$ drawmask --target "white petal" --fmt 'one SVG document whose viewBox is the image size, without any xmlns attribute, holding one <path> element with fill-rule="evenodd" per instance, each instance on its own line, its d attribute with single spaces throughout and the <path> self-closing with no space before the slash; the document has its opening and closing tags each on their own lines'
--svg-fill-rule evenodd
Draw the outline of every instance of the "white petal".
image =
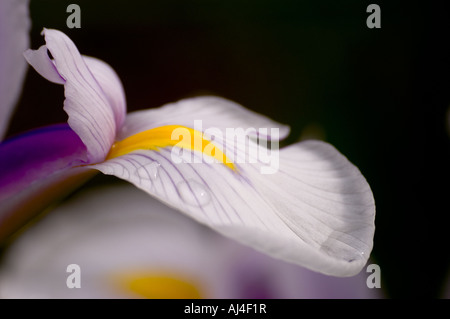
<svg viewBox="0 0 450 319">
<path fill-rule="evenodd" d="M 249 130 L 250 135 L 256 133 L 263 138 L 265 134 L 270 135 L 272 128 L 279 128 L 278 139 L 283 139 L 288 135 L 290 130 L 289 126 L 278 123 L 265 116 L 249 110 L 234 102 L 219 97 L 211 96 L 203 96 L 192 98 L 184 99 L 174 103 L 167 104 L 159 108 L 133 112 L 128 115 L 123 128 L 118 137 L 119 141 L 131 135 L 156 127 L 167 125 L 180 125 L 194 128 L 195 121 L 201 120 L 202 131 L 207 129 L 216 128 L 224 132 L 228 128 L 252 128 L 256 131 Z M 231 122 L 233 126 L 228 126 Z"/>
<path fill-rule="evenodd" d="M 5 133 L 15 105 L 19 97 L 26 72 L 27 66 L 22 54 L 29 46 L 29 32 L 31 24 L 28 11 L 29 0 L 2 0 L 0 3 L 0 141 Z"/>
<path fill-rule="evenodd" d="M 83 58 L 88 67 L 101 87 L 109 103 L 109 106 L 113 109 L 117 130 L 121 128 L 124 122 L 126 114 L 126 104 L 125 93 L 120 79 L 115 71 L 107 64 L 103 61 L 92 57 L 83 56 Z"/>
<path fill-rule="evenodd" d="M 119 129 L 122 125 L 125 119 L 126 111 L 125 93 L 120 79 L 114 70 L 106 63 L 98 59 L 82 55 L 83 59 L 89 70 L 95 78 L 95 79 L 101 87 L 103 93 L 107 99 L 115 117 L 116 129 Z M 28 63 L 42 76 L 51 82 L 58 84 L 65 84 L 66 82 L 57 69 L 54 62 L 50 58 L 48 55 L 47 45 L 43 45 L 37 50 L 33 50 L 29 49 L 23 53 Z"/>
<path fill-rule="evenodd" d="M 171 206 L 185 213 L 200 222 L 228 236 L 277 258 L 298 264 L 325 274 L 339 276 L 349 276 L 357 274 L 366 263 L 371 251 L 374 232 L 374 201 L 369 186 L 357 168 L 329 144 L 317 141 L 308 141 L 296 144 L 279 152 L 278 170 L 272 174 L 261 174 L 263 168 L 268 166 L 251 158 L 252 150 L 258 147 L 248 138 L 247 145 L 238 144 L 232 149 L 225 150 L 239 154 L 235 158 L 247 158 L 246 163 L 236 162 L 236 172 L 220 163 L 195 163 L 190 154 L 198 158 L 200 154 L 184 151 L 184 161 L 178 161 L 169 147 L 157 151 L 141 150 L 109 160 L 104 163 L 92 166 L 106 174 L 114 175 L 128 181 Z"/>
<path fill-rule="evenodd" d="M 54 63 L 49 57 L 47 48 L 44 44 L 37 50 L 33 50 L 29 49 L 24 52 L 24 56 L 28 63 L 43 77 L 49 81 L 58 84 L 65 84 L 65 81 L 58 72 Z"/>
<path fill-rule="evenodd" d="M 46 78 L 51 81 L 64 84 L 65 92 L 64 110 L 70 115 L 68 122 L 71 127 L 78 135 L 86 146 L 88 151 L 89 161 L 93 163 L 103 161 L 115 139 L 116 134 L 123 122 L 126 109 L 125 100 L 122 86 L 117 76 L 111 68 L 103 62 L 92 58 L 81 56 L 75 44 L 63 33 L 56 30 L 44 29 L 43 33 L 47 44 L 36 51 L 28 51 L 25 55 L 33 67 Z M 52 55 L 54 60 L 52 62 L 46 53 L 45 47 Z"/>
</svg>

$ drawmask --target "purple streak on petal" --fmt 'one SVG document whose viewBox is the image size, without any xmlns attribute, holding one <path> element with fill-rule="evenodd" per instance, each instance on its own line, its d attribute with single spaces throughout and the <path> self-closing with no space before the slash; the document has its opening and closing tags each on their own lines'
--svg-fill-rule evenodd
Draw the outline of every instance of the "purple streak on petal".
<svg viewBox="0 0 450 319">
<path fill-rule="evenodd" d="M 125 93 L 120 78 L 111 66 L 101 60 L 87 56 L 83 56 L 84 61 L 100 86 L 105 96 L 106 97 L 113 112 L 116 124 L 116 129 L 119 130 L 122 126 L 125 120 L 126 114 L 126 104 Z"/>
<path fill-rule="evenodd" d="M 30 131 L 7 140 L 0 144 L 0 200 L 8 197 L 26 188 L 35 181 L 46 177 L 58 171 L 80 165 L 86 163 L 86 148 L 76 133 L 66 124 L 59 124 Z"/>
</svg>

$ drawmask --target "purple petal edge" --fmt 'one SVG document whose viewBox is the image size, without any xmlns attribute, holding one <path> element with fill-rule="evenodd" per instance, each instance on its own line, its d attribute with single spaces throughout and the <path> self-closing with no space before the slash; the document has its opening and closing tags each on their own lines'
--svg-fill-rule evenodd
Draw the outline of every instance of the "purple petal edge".
<svg viewBox="0 0 450 319">
<path fill-rule="evenodd" d="M 56 172 L 60 170 L 78 166 L 86 163 L 86 148 L 76 133 L 66 124 L 58 124 L 37 129 L 15 136 L 6 140 L 0 144 L 0 200 L 10 196 L 29 186 L 33 182 Z"/>
<path fill-rule="evenodd" d="M 0 243 L 14 235 L 22 227 L 56 201 L 60 200 L 69 194 L 95 175 L 96 171 L 82 164 L 88 164 L 86 160 L 87 156 L 86 148 L 76 133 L 66 124 L 61 124 L 36 129 L 11 138 L 0 144 Z"/>
</svg>

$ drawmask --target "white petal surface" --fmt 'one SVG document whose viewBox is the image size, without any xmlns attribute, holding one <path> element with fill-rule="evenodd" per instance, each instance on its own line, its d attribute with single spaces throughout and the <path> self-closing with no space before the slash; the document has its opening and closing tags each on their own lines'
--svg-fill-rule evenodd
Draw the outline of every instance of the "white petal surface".
<svg viewBox="0 0 450 319">
<path fill-rule="evenodd" d="M 272 128 L 278 128 L 280 140 L 288 136 L 290 130 L 289 126 L 278 123 L 265 116 L 249 110 L 234 102 L 219 97 L 211 96 L 202 96 L 193 98 L 184 99 L 177 102 L 167 104 L 161 107 L 153 109 L 133 112 L 128 114 L 123 128 L 118 136 L 118 141 L 131 135 L 156 127 L 167 125 L 179 125 L 194 128 L 195 121 L 201 120 L 202 131 L 213 128 L 216 128 L 223 132 L 228 128 L 241 128 L 245 129 L 254 128 L 261 138 L 271 138 L 263 133 L 270 135 Z M 253 131 L 249 130 L 249 136 L 254 135 Z M 234 126 L 229 126 L 230 122 Z"/>
<path fill-rule="evenodd" d="M 124 89 L 119 77 L 112 67 L 100 60 L 92 57 L 82 56 L 89 69 L 101 87 L 113 111 L 117 130 L 121 128 L 124 122 L 126 114 L 126 102 Z"/>
<path fill-rule="evenodd" d="M 293 145 L 279 152 L 276 172 L 272 174 L 261 174 L 263 168 L 268 166 L 252 155 L 258 147 L 247 137 L 245 145 L 237 143 L 231 150 L 226 136 L 224 141 L 214 140 L 220 145 L 227 145 L 227 154 L 235 153 L 237 171 L 232 170 L 221 163 L 197 163 L 189 157 L 202 155 L 184 150 L 181 160 L 175 159 L 170 146 L 159 151 L 141 150 L 109 160 L 104 163 L 92 166 L 106 174 L 114 175 L 128 181 L 171 206 L 199 221 L 228 236 L 277 258 L 292 262 L 329 275 L 348 276 L 357 274 L 365 264 L 371 252 L 374 229 L 374 200 L 369 186 L 357 168 L 329 144 L 317 141 L 307 141 Z M 223 127 L 234 127 L 238 125 L 232 120 L 226 123 L 217 117 Z"/>
<path fill-rule="evenodd" d="M 5 133 L 15 105 L 19 97 L 26 72 L 27 65 L 23 58 L 23 52 L 29 47 L 29 31 L 31 24 L 28 11 L 29 0 L 2 0 L 0 3 L 0 140 L 2 140 Z"/>
<path fill-rule="evenodd" d="M 43 77 L 49 81 L 58 84 L 65 84 L 65 81 L 58 72 L 54 63 L 48 55 L 48 51 L 46 46 L 42 45 L 38 50 L 33 50 L 29 49 L 24 52 L 24 56 L 27 62 Z"/>
<path fill-rule="evenodd" d="M 89 161 L 93 163 L 102 161 L 106 157 L 115 138 L 116 132 L 123 122 L 125 111 L 125 100 L 122 86 L 117 76 L 109 66 L 98 60 L 81 56 L 75 45 L 65 34 L 56 30 L 44 29 L 43 33 L 45 37 L 47 48 L 53 56 L 53 61 L 45 57 L 45 49 L 42 48 L 35 52 L 27 52 L 26 57 L 32 65 L 38 72 L 51 81 L 59 83 L 56 71 L 63 80 L 65 91 L 64 109 L 69 115 L 68 123 L 79 136 L 88 149 Z"/>
<path fill-rule="evenodd" d="M 87 56 L 82 56 L 83 59 L 93 76 L 100 86 L 104 95 L 107 99 L 115 117 L 116 129 L 119 129 L 122 125 L 125 119 L 126 111 L 126 106 L 125 93 L 120 79 L 114 70 L 106 63 L 98 59 Z M 43 45 L 37 50 L 25 50 L 24 55 L 28 63 L 42 76 L 51 82 L 58 84 L 65 84 L 66 82 L 62 77 L 58 71 L 53 60 L 52 61 L 48 55 L 47 45 Z"/>
</svg>

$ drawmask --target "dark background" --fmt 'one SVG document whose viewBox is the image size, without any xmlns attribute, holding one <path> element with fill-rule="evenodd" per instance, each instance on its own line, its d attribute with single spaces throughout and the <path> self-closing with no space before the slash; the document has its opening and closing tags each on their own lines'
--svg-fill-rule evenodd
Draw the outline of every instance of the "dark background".
<svg viewBox="0 0 450 319">
<path fill-rule="evenodd" d="M 99 0 L 93 1 L 31 0 L 32 32 L 32 48 L 36 49 L 45 42 L 40 33 L 43 27 L 59 29 L 69 35 L 83 54 L 94 56 L 108 62 L 120 76 L 126 92 L 129 111 L 154 107 L 189 96 L 200 94 L 213 94 L 225 97 L 292 127 L 292 134 L 288 142 L 296 141 L 304 129 L 312 125 L 322 131 L 324 139 L 334 145 L 358 167 L 371 185 L 377 207 L 375 240 L 372 261 L 381 265 L 382 285 L 387 296 L 396 298 L 443 297 L 449 261 L 446 215 L 450 212 L 446 200 L 448 193 L 449 136 L 447 132 L 449 99 L 449 52 L 445 46 L 450 40 L 446 7 L 437 3 L 375 1 L 381 8 L 381 29 L 369 29 L 366 25 L 368 1 L 245 1 L 229 0 L 113 1 Z M 21 99 L 8 134 L 58 122 L 65 122 L 67 117 L 62 108 L 63 87 L 48 82 L 31 70 L 28 74 Z M 71 2 L 81 6 L 81 29 L 69 29 L 66 25 L 67 7 Z"/>
</svg>

